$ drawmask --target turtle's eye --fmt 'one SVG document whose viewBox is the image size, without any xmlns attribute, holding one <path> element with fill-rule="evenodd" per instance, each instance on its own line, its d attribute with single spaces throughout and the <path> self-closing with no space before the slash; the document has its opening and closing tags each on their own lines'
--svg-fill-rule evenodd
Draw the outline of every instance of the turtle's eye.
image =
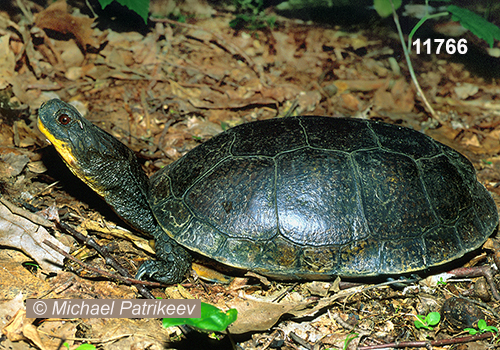
<svg viewBox="0 0 500 350">
<path fill-rule="evenodd" d="M 66 114 L 61 114 L 58 118 L 58 122 L 63 125 L 66 125 L 70 123 L 71 121 L 71 117 L 70 117 Z"/>
</svg>

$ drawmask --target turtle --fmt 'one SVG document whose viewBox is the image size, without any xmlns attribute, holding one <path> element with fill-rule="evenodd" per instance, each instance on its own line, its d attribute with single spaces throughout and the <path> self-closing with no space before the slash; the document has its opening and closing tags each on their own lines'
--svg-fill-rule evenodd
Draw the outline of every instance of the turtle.
<svg viewBox="0 0 500 350">
<path fill-rule="evenodd" d="M 462 154 L 422 133 L 406 127 L 376 121 L 344 117 L 310 116 L 294 116 L 249 122 L 229 129 L 201 144 L 148 178 L 133 152 L 121 142 L 83 117 L 75 107 L 56 98 L 43 103 L 39 110 L 38 127 L 58 152 L 71 171 L 104 199 L 117 214 L 137 230 L 154 238 L 157 260 L 146 260 L 138 269 L 137 276 L 167 283 L 179 282 L 190 269 L 193 253 L 230 267 L 252 271 L 279 280 L 328 280 L 338 276 L 346 278 L 399 275 L 424 270 L 450 262 L 480 247 L 498 226 L 497 208 L 489 192 L 477 179 L 474 167 Z"/>
</svg>

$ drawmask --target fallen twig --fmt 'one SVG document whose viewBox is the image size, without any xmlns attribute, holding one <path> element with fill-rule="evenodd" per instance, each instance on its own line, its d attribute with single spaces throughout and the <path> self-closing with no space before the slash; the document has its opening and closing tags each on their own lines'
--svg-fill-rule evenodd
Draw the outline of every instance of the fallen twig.
<svg viewBox="0 0 500 350">
<path fill-rule="evenodd" d="M 146 285 L 154 287 L 159 287 L 164 286 L 160 283 L 156 282 L 144 281 L 126 277 L 97 268 L 91 266 L 81 261 L 70 254 L 67 253 L 60 249 L 56 246 L 47 240 L 44 240 L 43 243 L 45 244 L 67 258 L 78 264 L 84 268 L 91 271 L 104 276 L 118 280 L 125 283 L 130 284 Z"/>
<path fill-rule="evenodd" d="M 429 341 L 416 341 L 396 342 L 392 343 L 380 344 L 368 346 L 362 346 L 358 347 L 358 350 L 366 350 L 388 348 L 420 347 L 429 348 L 429 346 L 433 347 L 437 346 L 441 346 L 453 344 L 457 344 L 475 341 L 495 336 L 490 332 L 477 335 L 455 338 L 437 340 Z"/>
</svg>

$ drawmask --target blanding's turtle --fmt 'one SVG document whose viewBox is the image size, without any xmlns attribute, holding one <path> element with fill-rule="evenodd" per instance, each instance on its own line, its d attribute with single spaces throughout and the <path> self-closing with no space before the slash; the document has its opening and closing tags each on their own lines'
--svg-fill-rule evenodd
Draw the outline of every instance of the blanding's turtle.
<svg viewBox="0 0 500 350">
<path fill-rule="evenodd" d="M 246 123 L 224 132 L 193 149 L 180 159 L 160 170 L 148 179 L 132 151 L 119 141 L 82 117 L 74 107 L 55 98 L 40 106 L 38 126 L 55 147 L 71 171 L 107 201 L 122 218 L 135 228 L 155 237 L 157 260 L 145 261 L 137 274 L 168 283 L 178 282 L 191 267 L 191 256 L 185 248 L 230 266 L 250 270 L 279 279 L 328 279 L 334 276 L 356 277 L 398 274 L 421 270 L 448 262 L 480 247 L 497 226 L 498 216 L 495 204 L 486 188 L 477 181 L 473 166 L 463 155 L 423 134 L 407 128 L 369 120 L 312 116 L 289 117 Z"/>
</svg>

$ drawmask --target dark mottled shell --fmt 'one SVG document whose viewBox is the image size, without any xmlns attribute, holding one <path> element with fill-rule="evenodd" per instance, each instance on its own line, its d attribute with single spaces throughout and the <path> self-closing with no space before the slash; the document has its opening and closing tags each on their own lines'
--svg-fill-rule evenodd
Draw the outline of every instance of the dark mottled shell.
<svg viewBox="0 0 500 350">
<path fill-rule="evenodd" d="M 498 222 L 496 207 L 489 193 L 476 179 L 475 170 L 469 161 L 459 153 L 421 133 L 410 129 L 378 122 L 354 119 L 304 116 L 260 121 L 241 125 L 220 134 L 194 149 L 179 160 L 155 174 L 151 180 L 151 202 L 156 216 L 167 233 L 183 246 L 225 264 L 284 279 L 325 279 L 335 275 L 357 277 L 410 272 L 445 263 L 479 247 L 494 230 Z"/>
</svg>

